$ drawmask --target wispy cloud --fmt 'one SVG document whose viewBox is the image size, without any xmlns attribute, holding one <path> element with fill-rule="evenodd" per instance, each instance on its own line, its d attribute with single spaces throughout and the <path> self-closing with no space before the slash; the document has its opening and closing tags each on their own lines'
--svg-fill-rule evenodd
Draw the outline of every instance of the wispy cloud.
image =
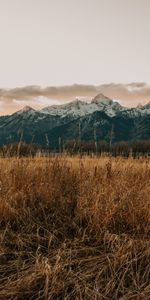
<svg viewBox="0 0 150 300">
<path fill-rule="evenodd" d="M 30 105 L 38 109 L 48 105 L 65 103 L 73 100 L 76 96 L 89 97 L 95 97 L 98 93 L 102 93 L 111 98 L 117 100 L 127 107 L 135 106 L 139 103 L 144 104 L 150 100 L 150 86 L 143 82 L 134 82 L 127 84 L 120 84 L 113 83 L 100 85 L 96 86 L 92 85 L 84 85 L 76 84 L 68 86 L 48 87 L 32 86 L 28 86 L 11 89 L 0 89 L 0 115 L 4 114 L 11 113 L 21 108 L 25 105 Z"/>
</svg>

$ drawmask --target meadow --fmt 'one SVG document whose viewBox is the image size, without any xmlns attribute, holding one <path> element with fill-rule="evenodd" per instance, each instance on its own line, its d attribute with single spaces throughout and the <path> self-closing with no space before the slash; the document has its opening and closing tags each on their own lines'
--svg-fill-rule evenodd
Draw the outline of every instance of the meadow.
<svg viewBox="0 0 150 300">
<path fill-rule="evenodd" d="M 63 157 L 47 158 L 42 157 L 28 158 L 0 158 L 0 299 L 25 300 L 33 299 L 44 300 L 119 300 L 142 300 L 150 299 L 150 158 L 135 159 L 131 158 L 92 157 Z"/>
</svg>

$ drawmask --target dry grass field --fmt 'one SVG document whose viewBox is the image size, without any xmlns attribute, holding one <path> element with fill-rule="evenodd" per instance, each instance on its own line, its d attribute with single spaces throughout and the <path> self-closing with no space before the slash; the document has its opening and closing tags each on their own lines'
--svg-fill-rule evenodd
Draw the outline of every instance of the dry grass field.
<svg viewBox="0 0 150 300">
<path fill-rule="evenodd" d="M 101 158 L 58 157 L 56 158 L 0 158 L 0 165 L 0 292 L 0 299 L 25 300 L 31 299 L 64 300 L 106 300 L 110 299 L 131 300 L 150 300 L 150 159 L 145 159 Z"/>
</svg>

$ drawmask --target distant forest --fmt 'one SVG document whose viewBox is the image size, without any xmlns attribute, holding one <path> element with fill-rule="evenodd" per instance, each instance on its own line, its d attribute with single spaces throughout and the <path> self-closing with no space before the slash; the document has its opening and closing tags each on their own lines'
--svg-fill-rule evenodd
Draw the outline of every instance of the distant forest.
<svg viewBox="0 0 150 300">
<path fill-rule="evenodd" d="M 146 156 L 146 157 L 150 156 L 150 140 L 137 141 L 129 142 L 125 142 L 125 141 L 114 143 L 103 141 L 92 141 L 88 142 L 77 140 L 73 140 L 63 141 L 59 138 L 59 146 L 56 148 L 52 148 L 48 147 L 44 148 L 35 144 L 27 144 L 21 141 L 22 142 L 1 146 L 0 151 L 0 157 L 25 156 L 35 156 L 39 155 L 44 156 L 63 154 L 74 155 L 80 154 L 81 155 L 96 155 L 100 156 L 107 155 L 111 155 L 115 157 L 119 156 L 128 157 L 132 157 L 137 158 L 142 156 Z"/>
</svg>

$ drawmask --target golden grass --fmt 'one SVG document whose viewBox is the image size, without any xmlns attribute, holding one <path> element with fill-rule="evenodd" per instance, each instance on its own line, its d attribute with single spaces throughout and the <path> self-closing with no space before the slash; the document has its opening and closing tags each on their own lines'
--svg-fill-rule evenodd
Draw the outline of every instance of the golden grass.
<svg viewBox="0 0 150 300">
<path fill-rule="evenodd" d="M 59 157 L 57 158 L 6 158 L 0 159 L 0 231 L 1 235 L 0 254 L 0 299 L 24 300 L 33 299 L 97 300 L 110 299 L 131 300 L 140 299 L 150 299 L 150 160 L 142 159 L 137 160 L 118 158 L 83 158 Z"/>
</svg>

